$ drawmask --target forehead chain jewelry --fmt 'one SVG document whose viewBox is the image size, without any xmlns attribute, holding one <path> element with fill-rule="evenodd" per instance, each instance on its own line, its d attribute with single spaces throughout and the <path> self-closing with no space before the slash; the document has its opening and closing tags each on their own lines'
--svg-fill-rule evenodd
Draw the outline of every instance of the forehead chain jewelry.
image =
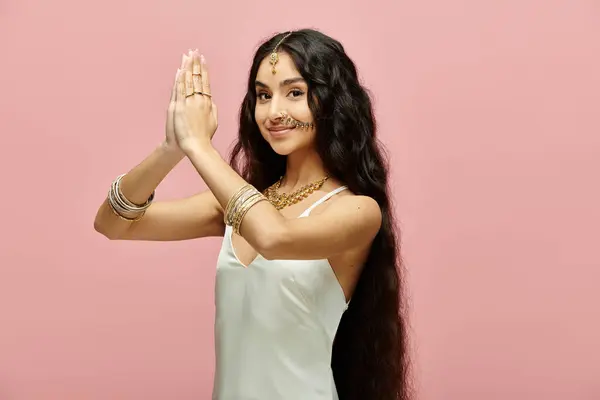
<svg viewBox="0 0 600 400">
<path fill-rule="evenodd" d="M 270 56 L 270 63 L 272 66 L 272 74 L 276 74 L 276 69 L 275 67 L 279 60 L 278 51 L 279 46 L 283 43 L 284 40 L 290 36 L 293 32 L 290 32 L 284 36 L 277 44 L 273 50 Z"/>
</svg>

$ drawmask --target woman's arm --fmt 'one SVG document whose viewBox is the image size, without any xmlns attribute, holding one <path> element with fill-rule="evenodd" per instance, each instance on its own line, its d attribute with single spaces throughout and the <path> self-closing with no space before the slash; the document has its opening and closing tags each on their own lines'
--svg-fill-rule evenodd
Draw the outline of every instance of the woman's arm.
<svg viewBox="0 0 600 400">
<path fill-rule="evenodd" d="M 135 222 L 126 220 L 116 215 L 106 199 L 99 208 L 94 223 L 95 230 L 111 239 L 134 240 L 158 240 L 162 241 L 181 240 L 209 236 L 223 235 L 224 225 L 222 216 L 223 212 L 210 190 L 199 194 L 184 199 L 153 203 L 146 211 L 141 220 Z M 141 163 L 126 174 L 121 181 L 120 189 L 126 199 L 135 204 L 143 204 L 166 176 L 185 156 L 176 143 L 174 117 L 177 84 L 176 80 L 173 85 L 167 113 L 165 141 L 157 148 Z M 182 57 L 181 69 L 185 66 L 192 51 Z"/>
<path fill-rule="evenodd" d="M 109 239 L 128 240 L 143 240 L 170 241 L 222 235 L 224 230 L 222 209 L 210 191 L 205 192 L 183 199 L 153 203 L 139 221 L 128 221 L 118 217 L 109 205 L 107 199 L 103 202 L 98 211 L 94 222 L 94 228 Z M 132 202 L 138 204 L 143 204 L 160 183 L 185 155 L 180 150 L 163 144 L 157 148 L 141 163 L 126 174 L 121 181 L 121 190 L 124 196 Z"/>
<path fill-rule="evenodd" d="M 345 196 L 336 200 L 336 207 L 329 207 L 321 214 L 308 218 L 286 219 L 273 205 L 265 201 L 258 203 L 247 212 L 240 229 L 240 233 L 252 247 L 267 259 L 317 259 L 328 258 L 346 251 L 369 245 L 379 230 L 381 223 L 381 212 L 378 204 L 372 198 L 364 196 Z M 246 183 L 223 159 L 208 141 L 197 141 L 194 145 L 184 149 L 185 153 L 211 190 L 223 210 L 231 197 Z"/>
</svg>

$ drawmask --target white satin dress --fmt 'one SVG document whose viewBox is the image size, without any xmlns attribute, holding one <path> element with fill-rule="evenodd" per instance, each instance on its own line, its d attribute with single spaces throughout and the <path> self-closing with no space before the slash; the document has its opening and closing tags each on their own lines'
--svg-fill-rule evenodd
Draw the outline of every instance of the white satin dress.
<svg viewBox="0 0 600 400">
<path fill-rule="evenodd" d="M 327 259 L 313 260 L 267 260 L 258 255 L 246 268 L 237 258 L 231 242 L 232 229 L 228 226 L 225 231 L 222 247 L 218 256 L 215 293 L 216 313 L 215 327 L 216 363 L 212 400 L 338 400 L 331 368 L 332 345 L 341 318 L 347 306 L 343 291 Z M 300 217 L 307 217 L 313 209 L 347 187 L 341 187 L 329 193 L 309 207 Z"/>
</svg>

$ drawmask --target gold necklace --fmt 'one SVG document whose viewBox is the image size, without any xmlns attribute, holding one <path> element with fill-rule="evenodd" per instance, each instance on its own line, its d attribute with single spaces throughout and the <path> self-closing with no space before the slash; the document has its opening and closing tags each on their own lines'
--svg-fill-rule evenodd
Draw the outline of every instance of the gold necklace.
<svg viewBox="0 0 600 400">
<path fill-rule="evenodd" d="M 290 194 L 283 193 L 279 193 L 278 189 L 281 185 L 283 177 L 282 177 L 275 183 L 268 188 L 263 193 L 269 201 L 272 204 L 279 210 L 297 203 L 307 197 L 315 191 L 320 189 L 328 178 L 326 175 L 325 177 L 304 186 Z"/>
</svg>

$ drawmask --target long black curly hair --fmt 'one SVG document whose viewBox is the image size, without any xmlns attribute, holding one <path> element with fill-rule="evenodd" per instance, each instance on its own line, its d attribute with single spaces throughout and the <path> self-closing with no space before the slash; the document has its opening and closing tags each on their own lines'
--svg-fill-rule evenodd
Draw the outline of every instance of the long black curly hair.
<svg viewBox="0 0 600 400">
<path fill-rule="evenodd" d="M 316 127 L 316 148 L 330 176 L 344 183 L 354 193 L 371 197 L 379 203 L 383 217 L 382 226 L 374 241 L 348 308 L 342 318 L 333 344 L 332 369 L 340 400 L 406 400 L 410 397 L 407 328 L 402 280 L 403 276 L 398 240 L 389 193 L 387 160 L 382 146 L 376 137 L 376 126 L 370 96 L 360 83 L 355 65 L 347 55 L 341 43 L 312 28 L 292 32 L 279 47 L 279 51 L 289 54 L 308 86 L 308 102 Z M 255 80 L 260 65 L 286 33 L 281 33 L 266 41 L 256 51 L 250 72 L 246 94 L 240 109 L 238 139 L 231 152 L 230 165 L 261 192 L 285 174 L 286 157 L 277 154 L 262 137 L 254 116 L 256 103 Z"/>
</svg>

